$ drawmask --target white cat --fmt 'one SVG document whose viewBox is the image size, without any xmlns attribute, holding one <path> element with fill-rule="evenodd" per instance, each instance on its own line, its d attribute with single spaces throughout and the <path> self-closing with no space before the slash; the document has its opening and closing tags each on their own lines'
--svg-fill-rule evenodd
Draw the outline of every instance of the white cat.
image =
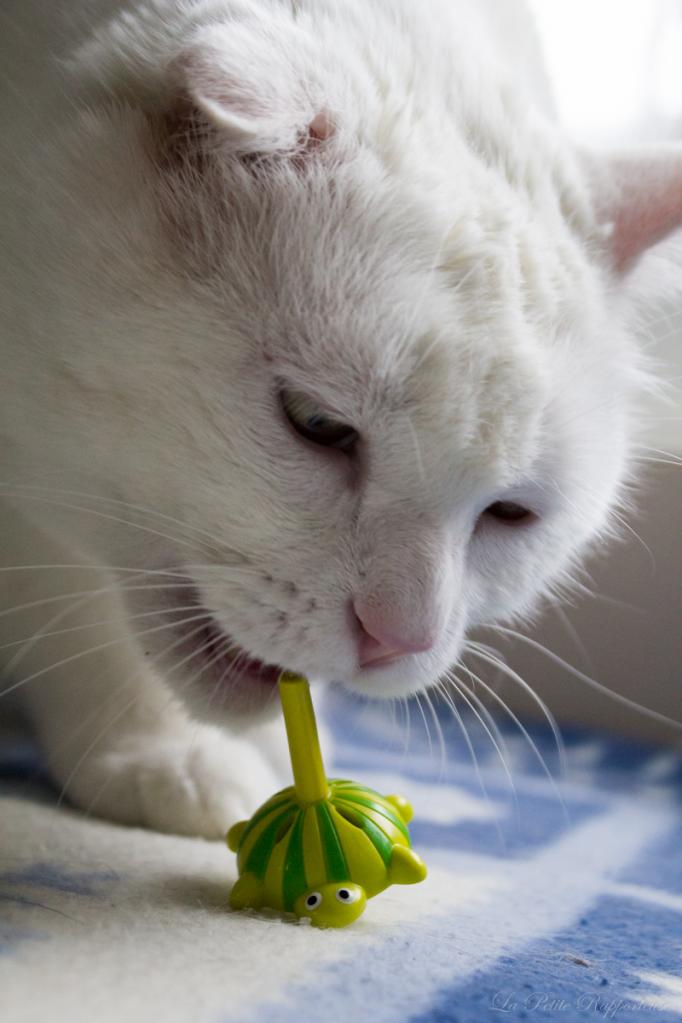
<svg viewBox="0 0 682 1023">
<path fill-rule="evenodd" d="M 589 543 L 604 534 L 627 473 L 639 397 L 647 379 L 632 332 L 637 310 L 633 269 L 643 251 L 682 223 L 681 150 L 598 158 L 577 152 L 553 123 L 530 18 L 515 0 L 156 0 L 135 4 L 5 0 L 0 18 L 3 266 L 0 274 L 1 442 L 0 633 L 5 680 L 41 735 L 55 778 L 75 803 L 119 821 L 214 836 L 276 788 L 283 750 L 265 722 L 280 665 L 381 698 L 428 687 L 453 664 L 470 626 L 523 614 L 568 574 Z"/>
</svg>

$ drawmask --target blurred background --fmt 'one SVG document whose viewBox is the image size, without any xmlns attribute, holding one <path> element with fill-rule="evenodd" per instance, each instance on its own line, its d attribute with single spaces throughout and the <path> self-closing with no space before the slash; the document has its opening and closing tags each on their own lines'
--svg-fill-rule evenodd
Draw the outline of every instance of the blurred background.
<svg viewBox="0 0 682 1023">
<path fill-rule="evenodd" d="M 593 595 L 584 595 L 559 611 L 551 608 L 523 633 L 605 687 L 663 714 L 682 721 L 682 465 L 673 464 L 682 457 L 682 306 L 670 304 L 653 313 L 645 335 L 677 397 L 668 403 L 651 403 L 647 442 L 650 457 L 661 461 L 643 463 L 637 511 L 628 515 L 623 541 L 589 562 L 586 583 Z M 682 140 L 682 0 L 530 0 L 537 22 L 561 120 L 576 141 L 597 148 Z M 654 741 L 680 743 L 682 731 L 645 716 L 597 691 L 525 641 L 505 640 L 493 633 L 485 637 L 541 696 L 562 725 L 569 723 L 596 725 Z M 469 662 L 515 709 L 535 715 L 538 709 L 520 690 L 520 686 L 485 664 Z"/>
</svg>

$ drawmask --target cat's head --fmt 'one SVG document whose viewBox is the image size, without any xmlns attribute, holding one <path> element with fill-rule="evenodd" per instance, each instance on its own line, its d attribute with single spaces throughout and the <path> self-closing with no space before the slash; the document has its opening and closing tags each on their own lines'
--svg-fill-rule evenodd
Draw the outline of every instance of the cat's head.
<svg viewBox="0 0 682 1023">
<path fill-rule="evenodd" d="M 83 456 L 92 486 L 126 505 L 109 505 L 111 521 L 92 532 L 93 547 L 110 563 L 175 574 L 156 578 L 170 589 L 126 591 L 145 649 L 158 658 L 169 680 L 209 712 L 264 702 L 280 665 L 375 696 L 406 695 L 435 682 L 457 659 L 469 627 L 522 615 L 567 577 L 588 543 L 605 532 L 627 471 L 632 420 L 644 374 L 627 322 L 626 274 L 641 252 L 680 220 L 681 157 L 635 166 L 624 158 L 610 195 L 603 172 L 576 154 L 542 118 L 509 101 L 503 110 L 492 78 L 486 103 L 474 102 L 460 81 L 458 96 L 406 92 L 398 78 L 384 83 L 355 55 L 337 56 L 327 36 L 317 47 L 301 28 L 274 14 L 265 25 L 248 21 L 202 29 L 174 55 L 152 102 L 135 102 L 135 74 L 126 86 L 128 101 L 82 117 L 71 146 L 84 157 L 77 197 L 98 234 L 89 241 L 96 300 L 84 315 L 83 282 L 74 285 L 80 320 L 64 357 L 73 378 L 72 422 L 89 433 Z"/>
</svg>

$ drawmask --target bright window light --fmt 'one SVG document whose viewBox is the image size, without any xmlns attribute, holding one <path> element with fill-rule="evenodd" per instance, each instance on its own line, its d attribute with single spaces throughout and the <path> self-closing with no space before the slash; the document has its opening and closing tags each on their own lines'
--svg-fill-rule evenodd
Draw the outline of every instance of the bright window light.
<svg viewBox="0 0 682 1023">
<path fill-rule="evenodd" d="M 619 142 L 682 137 L 682 0 L 530 0 L 540 32 L 561 118 L 570 133 L 579 141 L 607 145 Z"/>
</svg>

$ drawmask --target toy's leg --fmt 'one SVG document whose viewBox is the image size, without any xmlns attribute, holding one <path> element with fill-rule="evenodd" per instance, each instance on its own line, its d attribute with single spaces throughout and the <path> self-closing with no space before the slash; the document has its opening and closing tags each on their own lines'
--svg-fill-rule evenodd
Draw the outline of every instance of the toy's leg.
<svg viewBox="0 0 682 1023">
<path fill-rule="evenodd" d="M 410 884 L 423 881 L 427 874 L 427 870 L 425 864 L 414 850 L 405 846 L 397 844 L 393 846 L 391 859 L 388 870 L 389 884 Z"/>
<path fill-rule="evenodd" d="M 235 910 L 239 910 L 247 908 L 252 908 L 256 909 L 260 907 L 262 902 L 262 883 L 253 873 L 246 873 L 239 878 L 234 885 L 231 891 L 229 900 L 231 907 Z"/>
<path fill-rule="evenodd" d="M 392 804 L 399 813 L 405 823 L 409 823 L 413 817 L 413 810 L 411 804 L 403 797 L 399 795 L 389 795 L 385 797 L 388 802 Z"/>
<path fill-rule="evenodd" d="M 248 820 L 243 820 L 233 825 L 228 831 L 226 839 L 228 847 L 231 851 L 236 853 L 238 850 L 242 835 L 249 822 Z"/>
</svg>

